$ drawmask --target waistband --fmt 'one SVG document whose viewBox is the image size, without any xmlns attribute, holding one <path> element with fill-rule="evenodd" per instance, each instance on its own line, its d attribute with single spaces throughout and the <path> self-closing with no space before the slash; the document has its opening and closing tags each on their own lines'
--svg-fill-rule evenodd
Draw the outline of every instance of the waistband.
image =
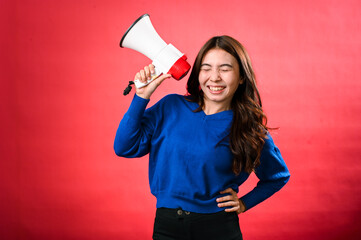
<svg viewBox="0 0 361 240">
<path fill-rule="evenodd" d="M 181 208 L 171 209 L 173 208 L 167 208 L 161 207 L 163 208 L 157 208 L 156 215 L 159 216 L 159 215 L 164 216 L 171 218 L 204 218 L 208 219 L 217 218 L 224 216 L 237 215 L 234 211 L 233 213 L 225 212 L 224 210 L 214 213 L 197 213 L 184 210 Z"/>
</svg>

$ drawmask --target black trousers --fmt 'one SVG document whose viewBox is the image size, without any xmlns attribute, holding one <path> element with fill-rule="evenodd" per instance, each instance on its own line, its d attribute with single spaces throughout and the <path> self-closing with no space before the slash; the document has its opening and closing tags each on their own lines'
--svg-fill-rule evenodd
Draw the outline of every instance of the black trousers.
<svg viewBox="0 0 361 240">
<path fill-rule="evenodd" d="M 229 240 L 242 240 L 242 234 L 240 229 L 238 216 L 236 212 L 228 213 L 224 211 L 211 214 L 202 214 L 185 211 L 181 209 L 158 208 L 156 212 L 156 216 L 154 225 L 153 238 L 155 240 Z"/>
</svg>

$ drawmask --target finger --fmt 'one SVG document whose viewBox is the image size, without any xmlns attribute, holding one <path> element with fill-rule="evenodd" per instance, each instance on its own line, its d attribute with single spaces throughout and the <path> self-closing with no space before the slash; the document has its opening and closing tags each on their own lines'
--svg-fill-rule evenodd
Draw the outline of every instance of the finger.
<svg viewBox="0 0 361 240">
<path fill-rule="evenodd" d="M 221 197 L 216 199 L 217 202 L 222 202 L 235 200 L 233 196 L 231 195 L 226 195 L 228 196 Z"/>
<path fill-rule="evenodd" d="M 149 66 L 145 66 L 144 69 L 145 75 L 148 80 L 152 79 L 151 78 L 151 72 L 149 68 Z"/>
<path fill-rule="evenodd" d="M 237 207 L 229 208 L 225 209 L 226 212 L 238 212 L 240 210 L 239 206 L 235 206 Z"/>
<path fill-rule="evenodd" d="M 146 82 L 146 78 L 145 71 L 144 70 L 140 70 L 139 74 L 140 72 L 140 79 L 138 79 L 142 82 Z"/>
<path fill-rule="evenodd" d="M 229 202 L 218 203 L 217 206 L 220 207 L 228 207 L 233 206 L 231 207 L 239 206 L 239 202 L 237 201 L 227 201 Z"/>
<path fill-rule="evenodd" d="M 228 193 L 234 193 L 232 192 L 236 193 L 235 192 L 232 188 L 228 188 L 220 192 L 221 194 Z"/>
<path fill-rule="evenodd" d="M 156 77 L 155 82 L 159 85 L 166 79 L 171 77 L 171 75 L 169 74 L 162 74 L 164 75 L 160 75 L 157 79 Z"/>
<path fill-rule="evenodd" d="M 151 72 L 151 74 L 154 74 L 155 72 L 155 66 L 153 64 L 149 64 L 149 66 L 148 66 Z"/>
<path fill-rule="evenodd" d="M 140 78 L 140 73 L 139 72 L 137 73 L 136 74 L 134 78 L 134 80 L 140 80 L 141 76 Z"/>
</svg>

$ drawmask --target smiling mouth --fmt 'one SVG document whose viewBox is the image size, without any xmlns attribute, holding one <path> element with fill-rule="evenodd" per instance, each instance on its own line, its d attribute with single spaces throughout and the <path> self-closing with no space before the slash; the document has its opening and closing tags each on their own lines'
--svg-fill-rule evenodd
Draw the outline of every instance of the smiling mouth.
<svg viewBox="0 0 361 240">
<path fill-rule="evenodd" d="M 212 91 L 220 91 L 224 89 L 225 89 L 225 87 L 221 87 L 220 85 L 220 87 L 216 87 L 208 86 L 208 88 Z"/>
</svg>

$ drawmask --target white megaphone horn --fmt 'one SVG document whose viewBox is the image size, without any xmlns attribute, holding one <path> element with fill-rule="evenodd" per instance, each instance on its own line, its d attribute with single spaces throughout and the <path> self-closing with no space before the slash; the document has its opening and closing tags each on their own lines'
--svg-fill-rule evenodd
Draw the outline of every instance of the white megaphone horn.
<svg viewBox="0 0 361 240">
<path fill-rule="evenodd" d="M 158 34 L 155 30 L 151 22 L 148 14 L 145 14 L 140 17 L 131 25 L 123 36 L 120 42 L 120 47 L 126 47 L 137 51 L 143 54 L 152 60 L 152 63 L 155 67 L 155 74 L 152 75 L 152 78 L 145 83 L 140 82 L 138 79 L 133 82 L 138 89 L 145 86 L 162 74 L 170 73 L 175 80 L 179 80 L 187 74 L 190 68 L 190 64 L 186 61 L 187 57 L 171 44 L 167 44 Z"/>
</svg>

